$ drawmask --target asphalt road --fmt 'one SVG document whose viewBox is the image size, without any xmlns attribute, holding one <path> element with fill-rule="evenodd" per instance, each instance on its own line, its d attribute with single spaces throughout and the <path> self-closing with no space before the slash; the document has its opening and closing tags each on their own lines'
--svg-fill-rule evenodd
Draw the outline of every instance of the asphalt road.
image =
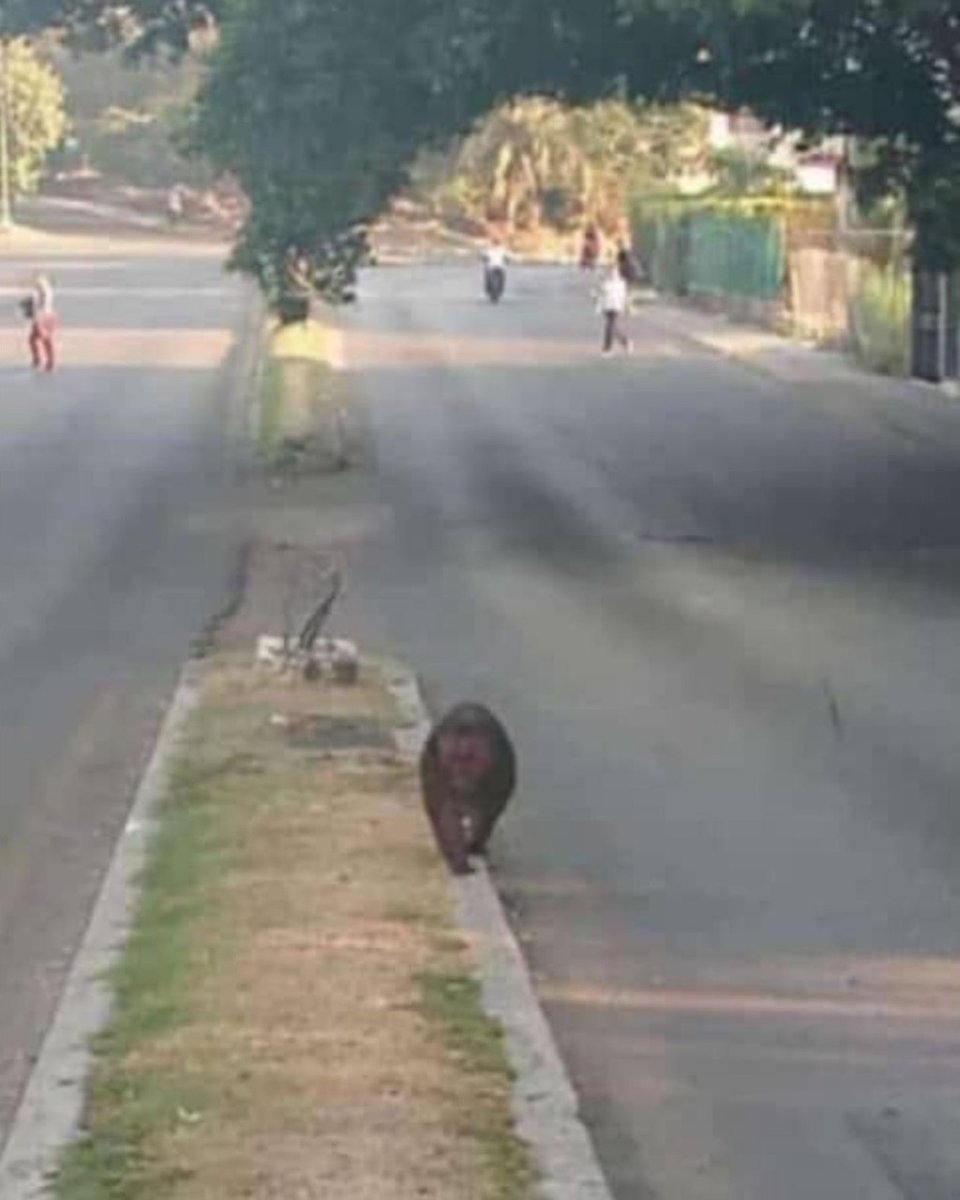
<svg viewBox="0 0 960 1200">
<path fill-rule="evenodd" d="M 124 821 L 149 746 L 192 641 L 226 599 L 240 540 L 231 513 L 238 392 L 229 385 L 241 362 L 233 343 L 249 312 L 247 293 L 221 271 L 222 250 L 196 245 L 40 237 L 0 249 L 0 1146 Z M 49 377 L 31 372 L 15 300 L 38 268 L 53 276 L 62 322 L 59 369 Z"/>
<path fill-rule="evenodd" d="M 350 561 L 352 627 L 419 668 L 435 706 L 474 696 L 500 709 L 519 746 L 523 784 L 495 842 L 494 864 L 615 1195 L 622 1200 L 951 1200 L 960 1195 L 960 753 L 956 728 L 960 662 L 960 407 L 937 394 L 894 383 L 795 385 L 703 350 L 652 309 L 635 319 L 633 358 L 600 360 L 592 307 L 575 272 L 514 268 L 502 307 L 482 303 L 476 268 L 371 270 L 349 323 L 345 357 L 369 409 L 380 458 L 377 517 Z"/>
</svg>

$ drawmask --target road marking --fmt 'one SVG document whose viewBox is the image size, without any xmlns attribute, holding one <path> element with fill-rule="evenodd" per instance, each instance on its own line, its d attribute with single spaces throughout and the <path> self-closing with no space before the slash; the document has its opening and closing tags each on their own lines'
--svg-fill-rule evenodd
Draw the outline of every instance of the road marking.
<svg viewBox="0 0 960 1200">
<path fill-rule="evenodd" d="M 140 298 L 147 299 L 220 298 L 243 297 L 239 289 L 224 286 L 138 287 L 112 286 L 82 286 L 60 285 L 55 288 L 57 297 L 66 297 L 95 298 L 102 297 L 119 299 Z M 18 298 L 22 296 L 27 283 L 20 287 L 8 286 L 0 286 L 0 297 Z"/>
<path fill-rule="evenodd" d="M 228 328 L 156 328 L 78 327 L 66 323 L 58 338 L 58 356 L 63 367 L 117 367 L 198 370 L 214 368 L 221 364 L 236 342 L 236 335 Z M 0 326 L 0 366 L 17 365 L 24 359 L 25 326 L 16 328 Z"/>
</svg>

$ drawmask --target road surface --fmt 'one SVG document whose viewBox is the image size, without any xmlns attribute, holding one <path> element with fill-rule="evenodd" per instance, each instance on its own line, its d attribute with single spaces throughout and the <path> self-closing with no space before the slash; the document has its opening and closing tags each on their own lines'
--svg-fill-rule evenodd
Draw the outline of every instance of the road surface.
<svg viewBox="0 0 960 1200">
<path fill-rule="evenodd" d="M 960 754 L 956 715 L 960 675 L 960 407 L 935 392 L 878 381 L 795 382 L 707 351 L 656 307 L 635 318 L 636 355 L 601 361 L 595 317 L 582 280 L 573 271 L 514 268 L 502 306 L 482 302 L 478 270 L 471 267 L 380 269 L 365 276 L 361 305 L 349 316 L 345 356 L 379 443 L 377 518 L 351 561 L 352 627 L 418 667 L 436 706 L 474 696 L 500 709 L 519 745 L 522 786 L 496 840 L 494 864 L 615 1195 L 621 1200 L 945 1200 L 960 1197 Z"/>
<path fill-rule="evenodd" d="M 40 236 L 0 250 L 0 1147 L 122 826 L 150 742 L 192 641 L 223 602 L 237 561 L 238 537 L 229 514 L 234 474 L 231 440 L 237 394 L 228 384 L 240 365 L 233 341 L 247 319 L 248 294 L 221 271 L 222 249 L 87 238 L 71 242 Z M 31 372 L 15 301 L 38 268 L 52 275 L 62 316 L 61 367 L 49 377 Z"/>
</svg>

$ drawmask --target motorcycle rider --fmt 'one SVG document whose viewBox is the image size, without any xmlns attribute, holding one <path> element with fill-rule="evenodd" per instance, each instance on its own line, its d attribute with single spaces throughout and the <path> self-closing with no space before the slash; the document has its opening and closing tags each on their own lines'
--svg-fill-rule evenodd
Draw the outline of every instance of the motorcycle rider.
<svg viewBox="0 0 960 1200">
<path fill-rule="evenodd" d="M 506 250 L 498 238 L 494 238 L 484 251 L 482 257 L 484 272 L 484 289 L 490 299 L 498 298 L 504 289 L 506 268 L 508 257 Z"/>
<path fill-rule="evenodd" d="M 580 266 L 582 270 L 591 271 L 596 267 L 600 258 L 602 245 L 599 231 L 594 224 L 590 224 L 584 232 L 581 249 Z"/>
</svg>

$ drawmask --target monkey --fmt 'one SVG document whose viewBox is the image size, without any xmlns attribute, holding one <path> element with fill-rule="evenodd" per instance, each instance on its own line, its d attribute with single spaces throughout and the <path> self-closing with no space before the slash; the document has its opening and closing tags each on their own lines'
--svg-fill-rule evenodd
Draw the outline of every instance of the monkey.
<svg viewBox="0 0 960 1200">
<path fill-rule="evenodd" d="M 461 703 L 450 709 L 434 727 L 424 746 L 419 763 L 424 806 L 439 848 L 451 872 L 456 875 L 471 874 L 469 856 L 483 854 L 494 826 L 512 796 L 516 782 L 516 754 L 504 726 L 486 706 L 476 703 Z"/>
</svg>

